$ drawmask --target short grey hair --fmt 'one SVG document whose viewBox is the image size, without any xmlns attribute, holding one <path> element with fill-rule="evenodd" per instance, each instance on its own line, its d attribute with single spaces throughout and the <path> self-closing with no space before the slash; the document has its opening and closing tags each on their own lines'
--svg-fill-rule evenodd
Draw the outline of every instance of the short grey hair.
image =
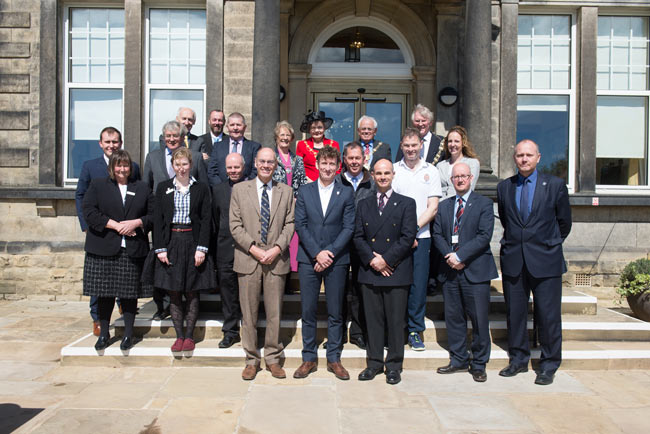
<svg viewBox="0 0 650 434">
<path fill-rule="evenodd" d="M 178 109 L 177 116 L 178 117 L 179 117 L 182 111 L 185 110 L 189 110 L 192 114 L 193 119 L 195 122 L 196 118 L 196 112 L 192 109 L 188 107 L 181 107 Z"/>
<path fill-rule="evenodd" d="M 418 113 L 423 116 L 429 119 L 430 122 L 433 123 L 434 117 L 433 112 L 427 107 L 421 104 L 417 104 L 414 108 L 414 109 L 411 115 L 411 121 L 414 122 L 414 118 L 416 113 Z"/>
<path fill-rule="evenodd" d="M 228 115 L 227 122 L 229 122 L 230 118 L 234 117 L 238 117 L 242 119 L 242 122 L 245 126 L 246 124 L 246 120 L 244 116 L 244 115 L 239 112 L 232 112 L 232 113 Z"/>
<path fill-rule="evenodd" d="M 178 132 L 181 136 L 185 136 L 187 135 L 187 131 L 186 127 L 177 121 L 175 120 L 170 120 L 165 123 L 162 128 L 162 131 L 163 137 L 166 132 Z"/>
<path fill-rule="evenodd" d="M 373 128 L 377 130 L 378 124 L 375 118 L 374 118 L 370 116 L 364 115 L 360 117 L 357 124 L 357 128 L 360 128 L 362 121 L 366 120 L 370 120 L 373 124 Z"/>
</svg>

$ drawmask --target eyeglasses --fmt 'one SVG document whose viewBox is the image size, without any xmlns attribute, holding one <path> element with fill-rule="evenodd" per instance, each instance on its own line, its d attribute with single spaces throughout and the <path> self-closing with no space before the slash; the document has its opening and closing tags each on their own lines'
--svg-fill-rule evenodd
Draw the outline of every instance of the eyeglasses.
<svg viewBox="0 0 650 434">
<path fill-rule="evenodd" d="M 469 179 L 472 175 L 465 174 L 463 175 L 456 175 L 451 177 L 451 179 L 455 181 L 460 180 L 465 180 Z"/>
</svg>

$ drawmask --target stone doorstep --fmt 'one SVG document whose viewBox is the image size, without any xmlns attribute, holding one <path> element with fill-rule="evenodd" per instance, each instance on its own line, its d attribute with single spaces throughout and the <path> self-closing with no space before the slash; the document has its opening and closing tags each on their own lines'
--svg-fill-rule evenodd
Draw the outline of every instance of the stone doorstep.
<svg viewBox="0 0 650 434">
<path fill-rule="evenodd" d="M 61 349 L 61 365 L 141 366 L 243 366 L 245 355 L 240 343 L 228 349 L 219 349 L 217 340 L 200 341 L 191 354 L 172 354 L 170 348 L 175 339 L 151 339 L 137 343 L 130 351 L 124 352 L 119 349 L 119 340 L 114 341 L 112 345 L 99 354 L 93 347 L 96 338 L 90 334 Z M 650 342 L 638 342 L 625 348 L 608 342 L 584 342 L 566 341 L 563 353 L 562 369 L 650 369 Z M 404 369 L 434 369 L 447 363 L 449 359 L 449 354 L 446 349 L 435 343 L 427 342 L 427 350 L 417 352 L 405 348 Z M 346 344 L 341 356 L 342 362 L 347 368 L 360 369 L 365 368 L 366 352 L 350 344 Z M 508 356 L 503 343 L 493 343 L 488 369 L 500 369 L 508 364 Z M 292 343 L 285 349 L 285 367 L 295 368 L 300 365 L 302 358 L 300 344 Z M 326 361 L 326 350 L 318 347 L 319 364 L 324 368 Z M 532 349 L 531 357 L 534 367 L 541 356 L 539 349 Z"/>
</svg>

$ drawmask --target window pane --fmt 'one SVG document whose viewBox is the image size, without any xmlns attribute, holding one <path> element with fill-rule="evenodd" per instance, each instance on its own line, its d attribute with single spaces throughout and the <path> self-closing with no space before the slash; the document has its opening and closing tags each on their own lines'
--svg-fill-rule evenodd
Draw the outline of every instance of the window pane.
<svg viewBox="0 0 650 434">
<path fill-rule="evenodd" d="M 206 15 L 204 10 L 166 9 L 151 9 L 150 14 L 149 57 L 149 84 L 205 84 L 206 30 Z M 198 68 L 202 68 L 204 72 L 197 71 Z"/>
<path fill-rule="evenodd" d="M 597 106 L 597 144 L 596 148 L 597 164 L 597 183 L 612 185 L 647 185 L 646 163 L 647 153 L 647 97 L 599 96 Z"/>
<path fill-rule="evenodd" d="M 75 83 L 123 83 L 123 67 L 111 68 L 111 77 L 108 72 L 109 65 L 124 65 L 124 11 L 120 9 L 111 9 L 91 8 L 87 9 L 73 8 L 70 11 L 70 32 L 68 36 L 69 58 L 69 81 Z M 85 66 L 90 63 L 90 70 Z"/>
<path fill-rule="evenodd" d="M 122 131 L 122 89 L 71 89 L 70 94 L 69 128 L 68 147 L 68 165 L 67 178 L 78 178 L 84 161 L 100 156 L 102 152 L 98 144 L 99 134 L 103 128 L 110 125 Z"/>
<path fill-rule="evenodd" d="M 355 103 L 349 102 L 320 102 L 318 110 L 326 112 L 326 115 L 334 120 L 333 125 L 325 132 L 325 136 L 338 142 L 342 146 L 354 140 Z"/>
<path fill-rule="evenodd" d="M 518 79 L 517 86 L 521 89 L 570 89 L 570 84 L 571 43 L 570 32 L 571 16 L 557 15 L 520 15 L 518 19 Z"/>
<path fill-rule="evenodd" d="M 319 50 L 316 57 L 316 62 L 344 62 L 349 61 L 369 63 L 405 63 L 404 57 L 398 46 L 389 36 L 378 30 L 373 28 L 360 26 L 362 27 L 351 27 L 343 30 L 330 37 Z M 358 59 L 356 60 L 346 59 L 346 49 L 353 42 L 359 42 Z"/>
<path fill-rule="evenodd" d="M 155 149 L 158 144 L 164 123 L 170 120 L 175 120 L 179 107 L 188 107 L 194 110 L 196 114 L 196 123 L 192 129 L 192 133 L 198 135 L 203 134 L 204 130 L 203 122 L 204 122 L 203 102 L 204 96 L 202 90 L 151 90 L 150 96 L 149 145 L 149 150 Z"/>
<path fill-rule="evenodd" d="M 387 144 L 390 144 L 392 155 L 396 156 L 400 142 L 402 127 L 402 103 L 366 103 L 366 115 L 375 118 L 378 124 L 378 139 Z"/>
<path fill-rule="evenodd" d="M 609 17 L 601 16 L 598 20 L 598 49 L 597 53 L 598 75 L 598 89 L 610 90 L 648 90 L 648 17 Z"/>
<path fill-rule="evenodd" d="M 517 111 L 517 142 L 526 139 L 532 140 L 538 144 L 542 156 L 538 168 L 542 172 L 554 175 L 568 181 L 569 129 L 569 96 L 529 95 L 519 95 Z"/>
</svg>

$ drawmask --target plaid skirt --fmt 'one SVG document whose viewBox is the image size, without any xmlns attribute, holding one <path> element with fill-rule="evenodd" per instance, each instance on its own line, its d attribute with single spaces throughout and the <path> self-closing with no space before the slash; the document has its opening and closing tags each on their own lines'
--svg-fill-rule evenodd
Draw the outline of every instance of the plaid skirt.
<svg viewBox="0 0 650 434">
<path fill-rule="evenodd" d="M 144 258 L 132 258 L 126 253 L 126 249 L 122 248 L 116 256 L 101 256 L 86 252 L 83 276 L 83 294 L 87 296 L 108 297 L 117 297 L 127 299 L 145 298 L 153 296 L 153 288 L 149 285 L 142 285 L 141 277 Z"/>
<path fill-rule="evenodd" d="M 178 291 L 183 292 L 212 289 L 216 288 L 216 276 L 211 255 L 207 254 L 204 261 L 199 267 L 195 267 L 195 254 L 197 246 L 193 239 L 192 232 L 172 232 L 170 241 L 167 247 L 167 256 L 171 265 L 167 265 L 158 260 L 153 248 L 149 253 L 144 265 L 143 282 L 151 283 L 155 287 L 170 291 Z"/>
</svg>

